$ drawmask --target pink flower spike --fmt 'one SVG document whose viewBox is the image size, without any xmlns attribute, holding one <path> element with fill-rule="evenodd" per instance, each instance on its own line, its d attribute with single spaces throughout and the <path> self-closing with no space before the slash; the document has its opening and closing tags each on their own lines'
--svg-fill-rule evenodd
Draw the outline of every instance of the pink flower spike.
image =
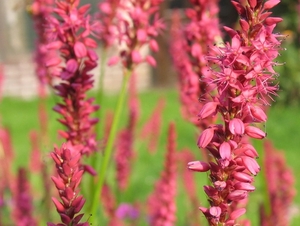
<svg viewBox="0 0 300 226">
<path fill-rule="evenodd" d="M 228 142 L 223 142 L 220 146 L 219 148 L 219 152 L 222 159 L 226 159 L 230 160 L 231 158 L 231 147 L 229 143 Z"/>
<path fill-rule="evenodd" d="M 266 133 L 259 129 L 259 128 L 252 126 L 247 126 L 245 129 L 245 133 L 249 136 L 253 138 L 260 139 L 264 139 L 262 138 L 266 137 Z"/>
<path fill-rule="evenodd" d="M 214 135 L 214 129 L 212 128 L 207 128 L 209 129 L 205 129 L 201 134 L 198 140 L 198 144 L 197 142 L 198 147 L 203 148 L 205 148 L 211 141 Z"/>
<path fill-rule="evenodd" d="M 242 215 L 246 213 L 246 209 L 244 208 L 239 208 L 241 209 L 237 209 L 232 212 L 229 217 L 231 220 L 235 220 L 241 216 Z"/>
<path fill-rule="evenodd" d="M 229 123 L 229 128 L 230 132 L 234 135 L 243 135 L 245 131 L 244 123 L 239 119 L 237 118 L 232 119 Z"/>
<path fill-rule="evenodd" d="M 249 171 L 251 173 L 254 175 L 258 175 L 257 174 L 260 170 L 260 168 L 258 164 L 255 159 L 252 158 L 247 156 L 243 156 L 241 157 L 244 165 Z"/>
<path fill-rule="evenodd" d="M 135 50 L 133 51 L 132 51 L 131 55 L 133 63 L 139 64 L 138 63 L 142 62 L 142 58 L 139 52 Z"/>
<path fill-rule="evenodd" d="M 198 115 L 201 119 L 204 119 L 208 117 L 213 114 L 215 114 L 217 109 L 218 103 L 216 102 L 209 102 L 205 104 L 201 109 Z"/>
<path fill-rule="evenodd" d="M 268 10 L 272 8 L 281 2 L 279 1 L 281 0 L 268 0 L 270 1 L 266 1 L 263 7 L 265 10 Z"/>
<path fill-rule="evenodd" d="M 85 57 L 86 55 L 87 57 L 87 50 L 85 45 L 81 42 L 76 42 L 74 46 L 74 50 L 76 57 L 81 58 Z"/>
<path fill-rule="evenodd" d="M 188 165 L 188 169 L 192 170 L 193 171 L 201 172 L 205 172 L 209 170 L 210 169 L 210 165 L 208 163 L 200 161 L 191 161 L 193 162 L 189 162 Z"/>
</svg>

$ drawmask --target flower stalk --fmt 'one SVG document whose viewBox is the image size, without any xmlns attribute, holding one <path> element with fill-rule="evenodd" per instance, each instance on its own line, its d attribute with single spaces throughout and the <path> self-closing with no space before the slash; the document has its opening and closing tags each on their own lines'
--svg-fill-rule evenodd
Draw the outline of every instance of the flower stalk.
<svg viewBox="0 0 300 226">
<path fill-rule="evenodd" d="M 129 80 L 136 67 L 143 62 L 147 62 L 153 66 L 156 64 L 155 60 L 150 55 L 143 57 L 140 52 L 142 47 L 149 44 L 149 45 L 154 51 L 158 51 L 158 46 L 154 39 L 158 35 L 159 31 L 163 28 L 163 24 L 158 14 L 158 7 L 162 0 L 157 1 L 146 0 L 142 1 L 120 1 L 119 6 L 123 13 L 128 13 L 128 18 L 123 15 L 117 14 L 118 34 L 119 43 L 124 44 L 119 57 L 115 57 L 109 60 L 111 65 L 116 63 L 121 60 L 123 68 L 124 74 L 120 91 L 115 110 L 113 121 L 104 151 L 104 155 L 100 166 L 100 161 L 97 161 L 96 170 L 99 174 L 99 176 L 95 186 L 93 197 L 93 202 L 90 208 L 90 211 L 95 222 L 97 222 L 97 208 L 99 201 L 108 166 L 113 152 L 113 147 L 117 133 L 121 114 L 123 110 Z M 152 22 L 150 22 L 150 17 L 154 15 Z"/>
</svg>

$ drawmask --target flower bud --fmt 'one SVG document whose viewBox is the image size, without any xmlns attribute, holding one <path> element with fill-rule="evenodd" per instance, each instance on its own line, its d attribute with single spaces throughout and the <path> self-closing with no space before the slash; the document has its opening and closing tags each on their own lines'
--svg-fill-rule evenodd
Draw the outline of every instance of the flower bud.
<svg viewBox="0 0 300 226">
<path fill-rule="evenodd" d="M 205 104 L 204 104 L 200 111 L 198 115 L 201 119 L 204 119 L 210 116 L 211 115 L 216 113 L 216 111 L 218 104 L 217 102 L 209 102 Z"/>
<path fill-rule="evenodd" d="M 263 7 L 265 9 L 263 10 L 268 10 L 274 7 L 275 6 L 280 3 L 280 0 L 268 0 L 270 1 L 266 1 Z"/>
<path fill-rule="evenodd" d="M 235 184 L 234 187 L 239 190 L 252 191 L 256 190 L 255 189 L 255 187 L 249 183 L 239 182 Z"/>
<path fill-rule="evenodd" d="M 118 63 L 119 59 L 119 57 L 117 56 L 113 56 L 108 60 L 107 64 L 108 66 L 112 66 Z"/>
<path fill-rule="evenodd" d="M 210 215 L 216 218 L 219 218 L 222 212 L 221 208 L 217 206 L 211 206 L 213 207 L 209 208 L 209 211 Z"/>
<path fill-rule="evenodd" d="M 247 182 L 249 183 L 253 182 L 253 177 L 251 175 L 241 172 L 235 172 L 233 175 L 234 178 L 239 181 L 243 182 Z"/>
<path fill-rule="evenodd" d="M 229 143 L 228 142 L 224 142 L 220 145 L 219 150 L 219 152 L 222 159 L 231 159 L 231 148 Z"/>
<path fill-rule="evenodd" d="M 234 190 L 234 191 L 230 193 L 227 197 L 227 199 L 231 200 L 232 201 L 238 201 L 243 199 L 247 197 L 248 193 L 247 191 L 243 190 Z"/>
<path fill-rule="evenodd" d="M 245 167 L 249 170 L 249 172 L 253 174 L 253 175 L 257 175 L 257 174 L 260 170 L 260 168 L 258 164 L 255 159 L 252 158 L 247 156 L 242 156 L 241 158 Z"/>
<path fill-rule="evenodd" d="M 197 142 L 198 147 L 203 148 L 205 148 L 211 141 L 214 135 L 214 129 L 212 128 L 207 128 L 209 129 L 205 129 L 201 134 L 198 140 L 198 144 Z"/>
<path fill-rule="evenodd" d="M 233 119 L 229 122 L 229 128 L 230 132 L 234 135 L 243 135 L 245 131 L 244 123 L 242 122 L 243 121 L 237 118 L 235 118 Z"/>
<path fill-rule="evenodd" d="M 193 162 L 189 162 L 188 165 L 188 169 L 192 170 L 193 171 L 201 172 L 205 172 L 209 170 L 210 169 L 210 165 L 208 163 L 200 161 L 191 161 Z"/>
<path fill-rule="evenodd" d="M 253 138 L 259 139 L 263 139 L 266 135 L 267 134 L 258 128 L 253 126 L 247 126 L 245 130 L 245 133 L 249 136 Z"/>
<path fill-rule="evenodd" d="M 137 64 L 141 62 L 142 60 L 142 58 L 139 52 L 135 50 L 133 50 L 131 54 L 132 59 L 133 63 L 136 63 Z"/>
<path fill-rule="evenodd" d="M 85 57 L 86 55 L 87 57 L 87 50 L 85 45 L 81 42 L 76 42 L 74 46 L 74 50 L 76 57 L 81 58 Z"/>
<path fill-rule="evenodd" d="M 259 107 L 255 106 L 251 106 L 250 109 L 250 111 L 253 116 L 256 120 L 258 122 L 265 122 L 267 120 L 267 116 L 263 110 Z"/>
<path fill-rule="evenodd" d="M 229 218 L 232 220 L 234 220 L 238 218 L 242 215 L 246 213 L 246 209 L 244 208 L 239 208 L 241 209 L 237 209 L 231 212 Z"/>
<path fill-rule="evenodd" d="M 156 67 L 157 64 L 156 61 L 152 56 L 148 55 L 147 57 L 146 55 L 146 62 L 150 65 L 154 67 Z"/>
</svg>

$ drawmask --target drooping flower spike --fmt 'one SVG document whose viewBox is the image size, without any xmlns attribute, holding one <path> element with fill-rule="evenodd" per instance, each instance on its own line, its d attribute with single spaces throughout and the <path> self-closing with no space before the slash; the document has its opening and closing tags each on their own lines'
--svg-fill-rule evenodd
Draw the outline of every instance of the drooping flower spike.
<svg viewBox="0 0 300 226">
<path fill-rule="evenodd" d="M 240 16 L 240 30 L 234 30 L 225 26 L 225 29 L 231 38 L 231 42 L 220 46 L 216 45 L 211 47 L 207 59 L 210 66 L 211 74 L 202 78 L 207 84 L 206 88 L 211 97 L 202 108 L 199 113 L 200 119 L 204 119 L 218 113 L 221 117 L 223 124 L 211 125 L 203 131 L 198 140 L 198 147 L 207 149 L 215 160 L 208 163 L 199 161 L 191 162 L 188 167 L 192 170 L 203 172 L 209 171 L 209 177 L 212 182 L 212 186 L 204 186 L 210 204 L 210 208 L 200 207 L 200 209 L 206 217 L 210 225 L 235 225 L 238 217 L 246 212 L 244 208 L 233 209 L 229 207 L 231 203 L 238 203 L 244 200 L 255 188 L 252 184 L 254 176 L 260 171 L 260 167 L 256 161 L 258 154 L 247 138 L 263 139 L 267 134 L 256 125 L 266 121 L 267 117 L 264 111 L 264 105 L 269 105 L 278 88 L 276 80 L 278 75 L 272 68 L 279 64 L 274 61 L 280 49 L 280 35 L 273 33 L 276 24 L 282 20 L 281 18 L 271 17 L 269 10 L 280 2 L 276 0 L 270 0 L 265 2 L 253 0 L 246 1 L 232 1 Z"/>
</svg>

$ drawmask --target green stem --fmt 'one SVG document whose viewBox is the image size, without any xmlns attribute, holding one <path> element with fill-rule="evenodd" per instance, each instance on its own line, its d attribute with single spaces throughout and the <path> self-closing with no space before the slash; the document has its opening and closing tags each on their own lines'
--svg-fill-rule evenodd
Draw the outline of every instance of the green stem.
<svg viewBox="0 0 300 226">
<path fill-rule="evenodd" d="M 107 56 L 107 48 L 103 47 L 102 52 L 101 50 L 100 68 L 100 73 L 98 85 L 98 89 L 96 95 L 96 104 L 98 104 L 101 108 L 102 102 L 104 91 L 104 85 L 105 68 L 105 64 Z M 100 123 L 98 123 L 97 122 L 96 127 L 97 138 L 99 138 L 100 128 Z M 102 111 L 98 110 L 97 113 L 97 118 L 101 119 L 101 115 Z"/>
<path fill-rule="evenodd" d="M 120 118 L 122 111 L 125 99 L 127 89 L 127 85 L 131 74 L 132 72 L 131 70 L 127 70 L 123 78 L 121 90 L 118 99 L 113 120 L 112 127 L 111 127 L 106 146 L 104 152 L 104 156 L 100 166 L 99 161 L 97 161 L 96 170 L 99 174 L 98 180 L 95 187 L 92 200 L 92 204 L 90 210 L 94 223 L 93 225 L 97 225 L 96 219 L 98 214 L 97 213 L 97 207 L 99 206 L 102 188 L 103 186 L 108 166 L 112 153 L 114 143 L 117 131 L 119 124 Z"/>
<path fill-rule="evenodd" d="M 102 107 L 103 93 L 104 95 L 103 87 L 105 72 L 105 65 L 107 54 L 107 48 L 103 47 L 101 52 L 100 65 L 100 72 L 98 84 L 98 88 L 96 94 L 96 104 L 97 104 L 101 107 Z M 96 164 L 99 160 L 97 153 L 91 158 L 91 165 L 94 169 L 96 166 Z M 89 182 L 89 194 L 93 195 L 94 177 L 91 177 Z M 101 139 L 100 138 L 100 123 L 98 122 L 95 129 L 96 133 L 97 140 Z M 101 119 L 102 110 L 100 108 L 96 113 L 96 118 Z"/>
</svg>

